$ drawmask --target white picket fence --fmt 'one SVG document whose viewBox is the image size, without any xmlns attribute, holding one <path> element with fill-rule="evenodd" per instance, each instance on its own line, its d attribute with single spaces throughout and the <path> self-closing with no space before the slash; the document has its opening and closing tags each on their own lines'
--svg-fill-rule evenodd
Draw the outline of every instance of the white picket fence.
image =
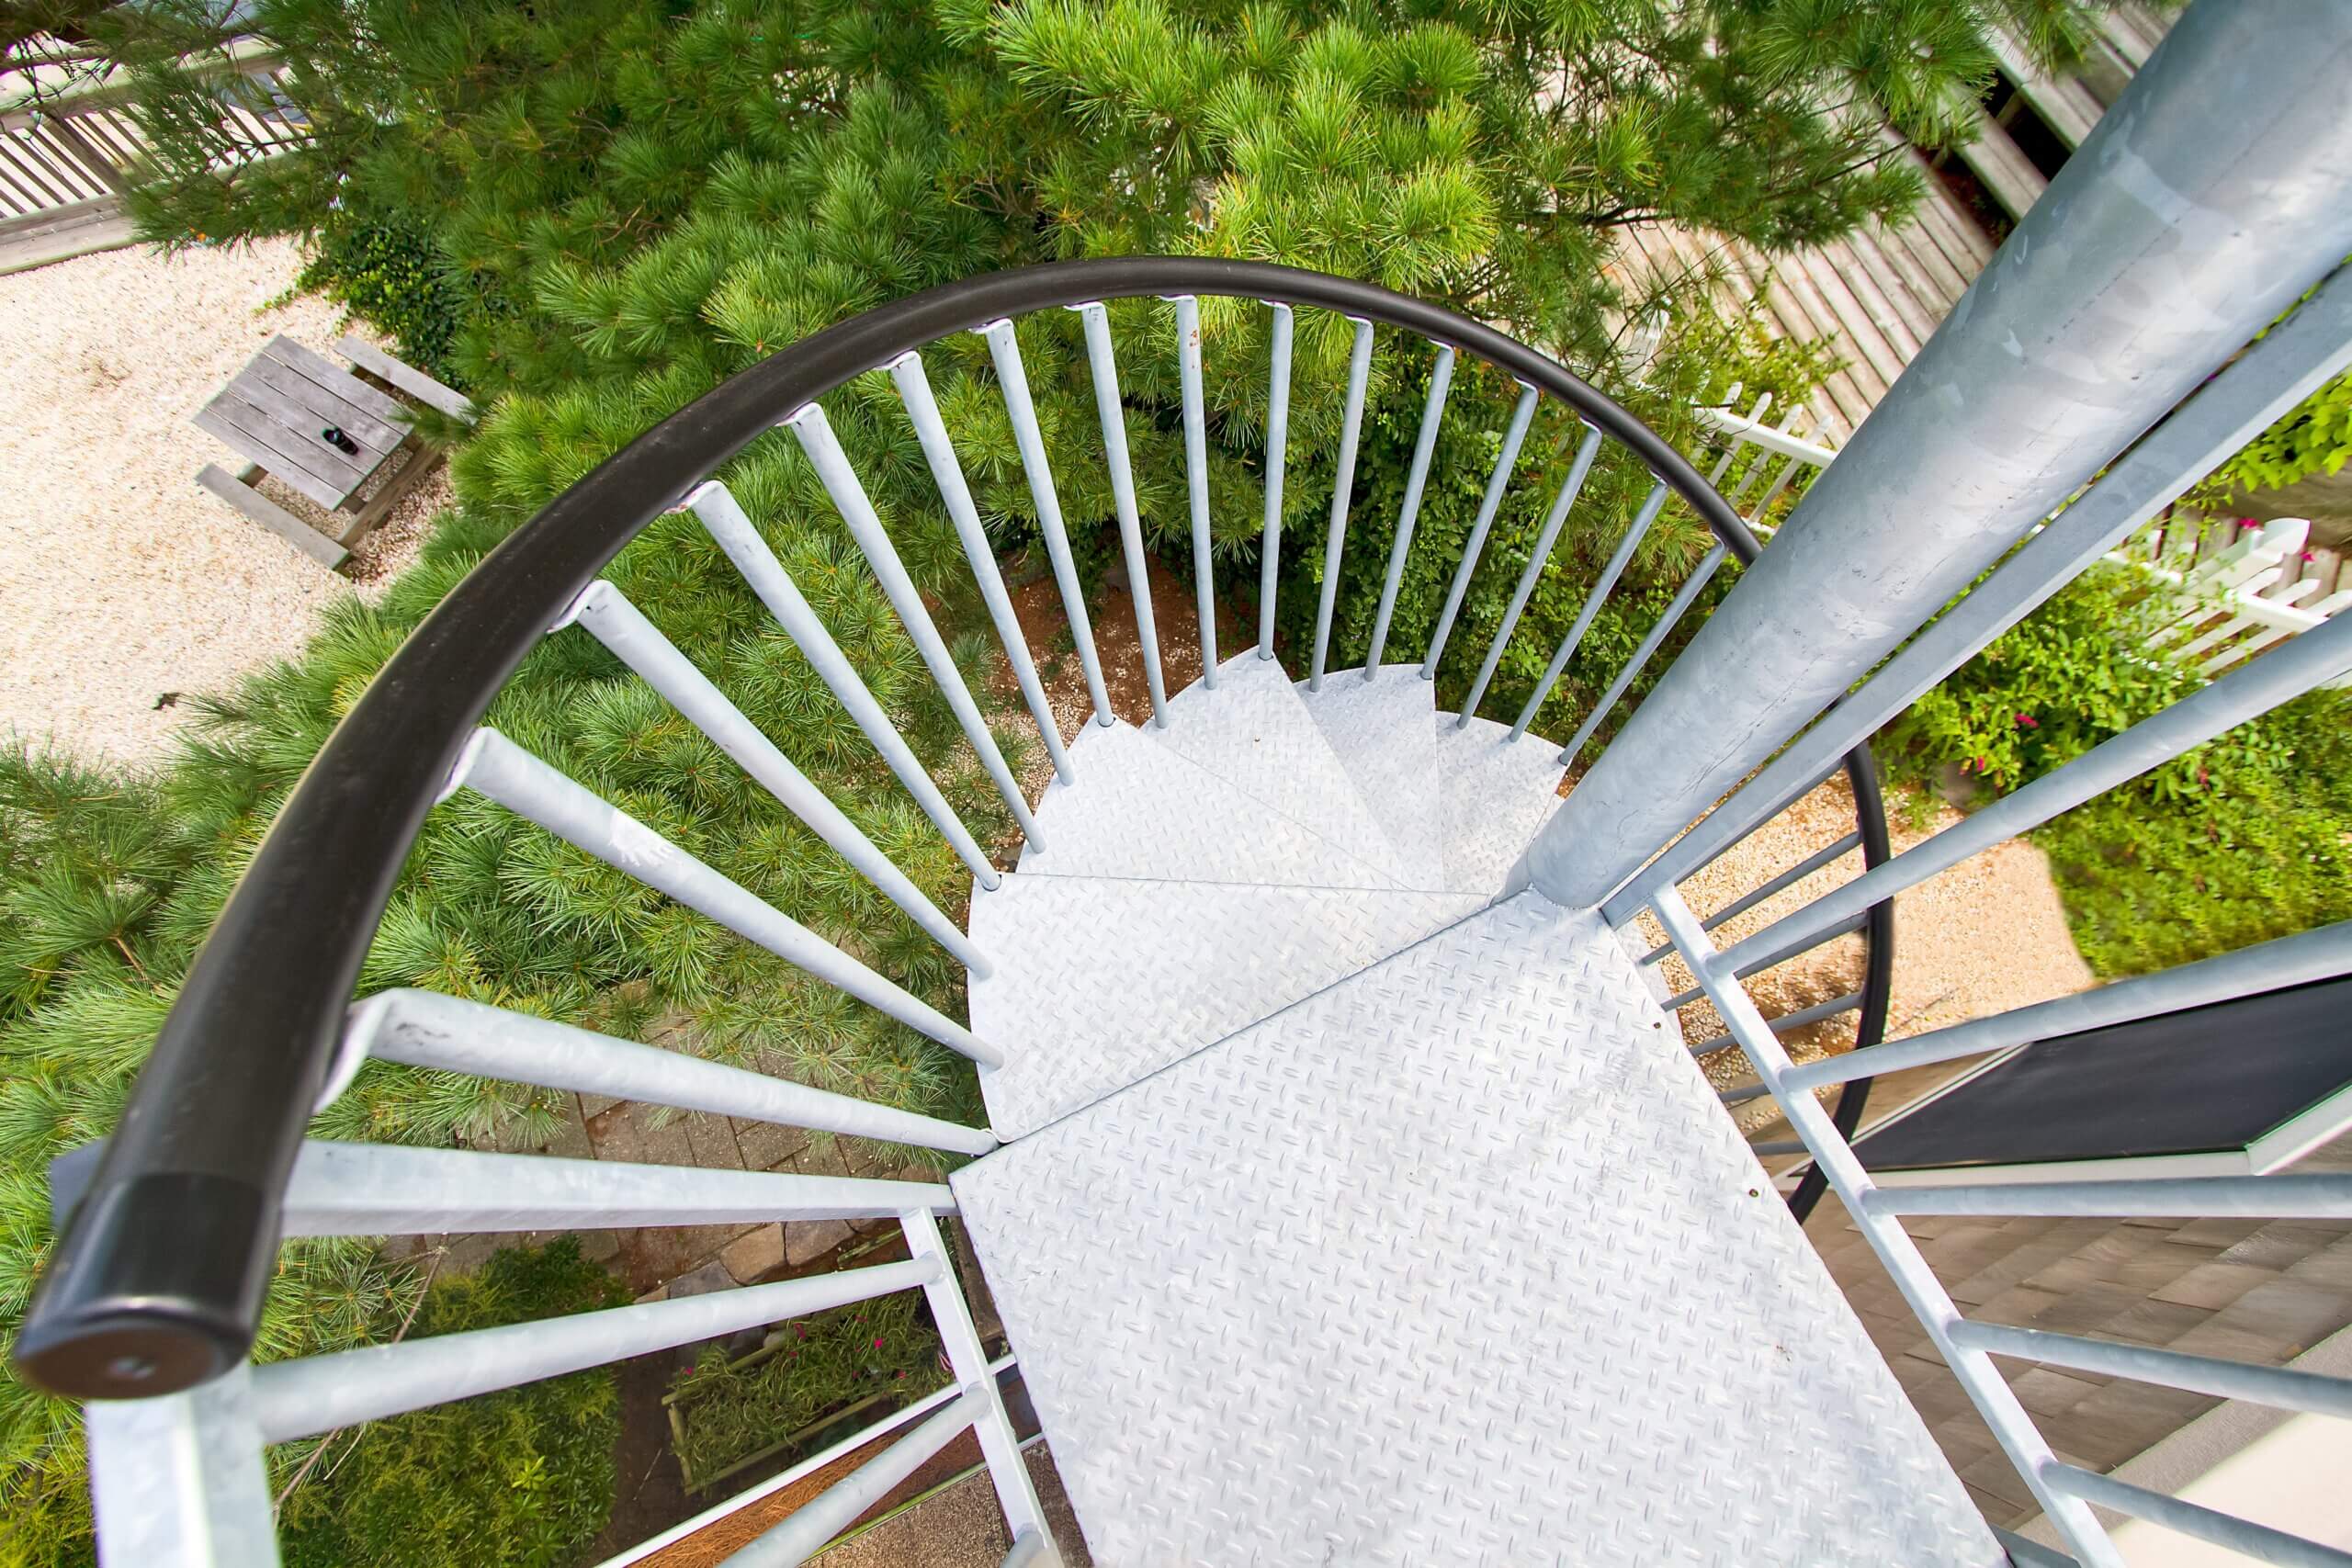
<svg viewBox="0 0 2352 1568">
<path fill-rule="evenodd" d="M 2114 551 L 2109 558 L 2180 590 L 2179 612 L 2149 637 L 2147 644 L 2211 677 L 2285 639 L 2314 628 L 2352 605 L 2352 587 L 2331 592 L 2327 579 L 2305 574 L 2310 523 L 2301 519 L 2282 519 L 2261 525 L 2239 524 L 2239 537 L 2211 554 L 2201 553 L 2221 520 L 2208 520 L 2204 529 L 2174 526 L 2157 534 L 2145 555 Z M 1699 419 L 1721 440 L 1721 453 L 1709 477 L 1761 537 L 1773 532 L 1765 515 L 1804 466 L 1823 469 L 1835 459 L 1835 449 L 1801 440 L 1795 433 L 1804 411 L 1791 412 L 1776 429 L 1764 423 L 1772 400 L 1765 394 L 1743 415 L 1730 412 L 1741 390 L 1736 384 L 1721 406 L 1696 405 Z"/>
</svg>

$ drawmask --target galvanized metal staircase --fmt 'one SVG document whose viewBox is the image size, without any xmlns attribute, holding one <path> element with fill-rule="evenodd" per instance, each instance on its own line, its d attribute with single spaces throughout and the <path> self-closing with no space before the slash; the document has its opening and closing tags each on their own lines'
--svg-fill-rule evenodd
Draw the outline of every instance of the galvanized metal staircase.
<svg viewBox="0 0 2352 1568">
<path fill-rule="evenodd" d="M 2048 1560 L 1987 1529 L 1792 1218 L 1831 1187 L 2078 1562 L 2120 1563 L 2094 1504 L 2281 1563 L 2346 1563 L 2346 1552 L 2070 1464 L 2051 1450 L 1993 1355 L 2344 1416 L 2352 1384 L 2301 1371 L 1967 1320 L 1901 1225 L 1905 1213 L 2352 1215 L 2352 1179 L 2330 1176 L 1878 1185 L 1849 1144 L 1869 1077 L 2352 972 L 2352 927 L 2339 927 L 1883 1045 L 1895 894 L 2352 667 L 2352 617 L 2285 642 L 1933 840 L 1889 856 L 1867 737 L 2352 357 L 2352 147 L 2332 90 L 2352 55 L 2352 12 L 2192 11 L 1768 551 L 1680 456 L 1555 362 L 1483 324 L 1363 283 L 1204 258 L 1080 262 L 977 278 L 884 307 L 782 351 L 639 439 L 517 532 L 458 588 L 362 695 L 278 817 L 194 967 L 115 1135 L 58 1173 L 70 1220 L 13 1353 L 19 1375 L 85 1400 L 102 1559 L 112 1568 L 275 1562 L 266 1445 L 899 1291 L 922 1291 L 956 1381 L 859 1435 L 865 1462 L 729 1561 L 801 1562 L 965 1431 L 978 1435 L 1020 1564 L 1058 1556 L 936 1220 L 967 1224 L 1096 1562 L 1123 1564 L 1577 1562 L 1975 1564 Z M 362 958 L 425 812 L 462 789 L 523 817 L 975 1063 L 991 1124 L 967 1127 L 481 1004 L 409 990 L 352 1000 Z M 281 1237 L 652 1226 L 854 1216 L 896 1218 L 905 1261 L 259 1367 L 248 1359 Z M 952 1019 L 480 721 L 507 675 L 548 635 L 598 638 L 967 969 L 969 1018 Z M 304 1128 L 369 1056 L 977 1156 L 944 1182 L 860 1180 L 318 1142 Z M 601 572 L 650 519 L 689 506 L 975 877 L 969 930 L 959 930 Z M 735 498 L 707 476 L 779 424 L 799 442 L 1026 840 L 1015 870 L 990 863 Z M 823 412 L 823 399 L 869 370 L 888 370 L 1057 773 L 1038 802 L 1022 795 Z M 985 334 L 1094 706 L 1075 739 L 1058 733 L 922 365 L 925 346 L 966 330 Z M 1134 728 L 1114 718 L 1021 357 L 1018 318 L 1080 310 L 1153 711 Z M 1166 694 L 1105 299 L 1168 299 L 1160 344 L 1179 367 L 1204 678 Z M 1200 297 L 1270 310 L 1260 637 L 1221 661 L 1211 607 Z M 1299 681 L 1272 659 L 1294 311 L 1305 308 L 1357 322 L 1320 613 Z M 1350 479 L 1374 333 L 1429 355 L 1427 406 L 1363 667 L 1330 670 L 1331 570 L 1351 541 Z M 1452 411 L 1499 429 L 1498 457 L 1422 664 L 1383 662 L 1394 603 L 1458 355 L 1517 381 L 1513 406 Z M 1656 479 L 1515 725 L 1474 714 L 1602 448 Z M 1840 767 L 1855 784 L 1855 831 L 1769 879 L 1745 907 L 1858 850 L 1864 872 L 1720 952 L 1680 886 Z M 1459 716 L 1438 711 L 1431 680 L 1541 400 L 1588 427 Z M 1689 506 L 1716 539 L 1563 751 L 1528 728 L 1646 531 L 1668 504 Z M 1856 931 L 1869 946 L 1852 1051 L 1795 1065 L 1742 977 Z M 1746 569 L 1563 803 L 1560 770 L 1645 671 L 1727 558 Z M 1784 1204 L 1723 1107 L 1769 1094 L 1814 1162 Z M 1757 1074 L 1751 1089 L 1711 1090 L 1668 1014 L 1703 996 Z M 625 1564 L 837 1456 L 832 1451 L 611 1560 Z M 1692 982 L 1674 997 L 1651 968 L 1672 955 Z"/>
</svg>

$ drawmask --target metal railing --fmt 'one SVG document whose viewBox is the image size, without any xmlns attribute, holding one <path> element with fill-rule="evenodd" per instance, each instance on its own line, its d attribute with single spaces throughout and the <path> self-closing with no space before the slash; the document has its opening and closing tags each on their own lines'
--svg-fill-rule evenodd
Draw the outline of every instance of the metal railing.
<svg viewBox="0 0 2352 1568">
<path fill-rule="evenodd" d="M 1164 724 L 1166 695 L 1105 300 L 1165 299 L 1182 391 L 1193 558 L 1208 562 L 1209 502 L 1198 298 L 1263 301 L 1272 320 L 1260 658 L 1271 659 L 1294 314 L 1318 309 L 1357 322 L 1324 560 L 1340 559 L 1374 333 L 1431 349 L 1429 390 L 1402 512 L 1394 524 L 1365 676 L 1378 669 L 1459 356 L 1485 362 L 1509 378 L 1509 433 L 1419 673 L 1433 678 L 1542 398 L 1560 402 L 1585 430 L 1460 723 L 1468 725 L 1604 444 L 1642 466 L 1652 486 L 1515 726 L 1488 725 L 1494 745 L 1553 748 L 1527 728 L 1662 508 L 1679 497 L 1715 538 L 1579 729 L 1561 764 L 1598 728 L 1726 558 L 1752 559 L 1757 544 L 1703 479 L 1644 425 L 1543 355 L 1452 312 L 1366 285 L 1257 264 L 1149 258 L 1040 266 L 935 289 L 834 327 L 746 371 L 609 460 L 503 544 L 430 616 L 360 698 L 279 815 L 195 964 L 65 1233 L 16 1347 L 18 1371 L 89 1406 L 101 1545 L 107 1562 L 270 1562 L 264 1445 L 899 1290 L 923 1290 L 961 1391 L 926 1409 L 919 1426 L 743 1552 L 743 1562 L 799 1562 L 964 1429 L 977 1432 L 1022 1562 L 1054 1552 L 1014 1436 L 933 1225 L 955 1203 L 946 1187 L 317 1142 L 303 1127 L 371 1058 L 976 1156 L 996 1146 L 992 1134 L 469 1001 L 398 990 L 347 1007 L 378 919 L 427 809 L 463 790 L 514 813 L 991 1072 L 1022 1043 L 983 1038 L 479 720 L 509 673 L 544 636 L 594 637 L 975 976 L 993 963 L 602 571 L 636 533 L 666 510 L 691 511 L 984 890 L 1001 876 L 737 499 L 711 472 L 764 431 L 786 429 L 810 463 L 1035 857 L 1053 855 L 820 400 L 862 372 L 888 369 L 1014 676 L 1062 779 L 1073 773 L 923 365 L 922 349 L 959 331 L 984 335 L 1093 705 L 1093 724 L 1114 722 L 1022 355 L 1017 321 L 1061 306 L 1079 310 L 1154 716 Z M 910 1262 L 254 1368 L 245 1362 L 280 1237 L 711 1224 L 850 1217 L 896 1218 Z M 1891 906 L 1868 911 L 1869 978 L 1851 1001 L 1866 1044 L 1883 1024 L 1892 954 Z M 1883 861 L 1886 836 L 1866 750 L 1843 759 L 1860 809 L 1846 848 Z M 1329 669 L 1329 574 L 1312 643 L 1310 681 L 1349 678 Z M 1199 626 L 1207 685 L 1218 661 L 1205 572 Z M 1852 1126 L 1868 1085 L 1842 1085 L 1838 1116 Z M 875 1442 L 912 1417 L 901 1412 L 858 1438 Z M 767 1495 L 757 1486 L 712 1510 L 714 1517 Z"/>
</svg>

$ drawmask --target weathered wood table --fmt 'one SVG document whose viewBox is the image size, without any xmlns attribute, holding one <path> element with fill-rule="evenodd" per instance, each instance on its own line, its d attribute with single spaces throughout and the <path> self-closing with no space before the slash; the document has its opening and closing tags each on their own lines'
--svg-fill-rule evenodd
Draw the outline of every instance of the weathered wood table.
<svg viewBox="0 0 2352 1568">
<path fill-rule="evenodd" d="M 414 412 L 397 399 L 282 334 L 272 339 L 195 417 L 193 422 L 249 460 L 250 466 L 238 476 L 209 464 L 198 481 L 332 570 L 435 464 L 439 456 L 410 426 Z M 471 411 L 463 396 L 366 344 L 346 337 L 338 346 L 355 364 L 453 414 L 464 417 Z M 334 516 L 351 519 L 338 535 L 322 532 L 262 493 L 252 482 L 266 473 Z"/>
</svg>

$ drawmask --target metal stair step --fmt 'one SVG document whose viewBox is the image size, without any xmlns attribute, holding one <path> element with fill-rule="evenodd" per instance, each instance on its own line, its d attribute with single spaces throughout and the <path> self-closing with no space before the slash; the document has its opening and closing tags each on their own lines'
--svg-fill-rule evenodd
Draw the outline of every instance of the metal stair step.
<svg viewBox="0 0 2352 1568">
<path fill-rule="evenodd" d="M 951 1181 L 1095 1561 L 1108 1564 L 1655 1562 L 1762 1566 L 1999 1564 L 2004 1556 L 1916 1412 L 1600 919 L 1521 894 L 956 1173 Z"/>
<path fill-rule="evenodd" d="M 1278 660 L 1260 658 L 1253 648 L 1218 665 L 1216 689 L 1198 682 L 1168 701 L 1168 726 L 1145 730 L 1149 739 L 1220 777 L 1263 807 L 1333 842 L 1345 845 L 1388 874 L 1392 886 L 1413 886 L 1395 848 Z"/>
<path fill-rule="evenodd" d="M 982 951 L 1000 960 L 992 974 L 969 984 L 970 1016 L 975 1033 L 1003 1044 L 1009 1063 L 980 1074 L 992 1129 L 1008 1142 L 1102 1099 L 1476 911 L 1480 899 L 1453 894 L 1069 877 L 1023 874 L 974 898 L 968 930 Z"/>
<path fill-rule="evenodd" d="M 1368 682 L 1361 670 L 1327 674 L 1319 693 L 1299 682 L 1295 690 L 1390 844 L 1399 874 L 1409 886 L 1428 888 L 1446 887 L 1445 815 L 1440 790 L 1440 764 L 1434 728 L 1434 682 L 1422 679 L 1416 664 L 1382 666 Z"/>
<path fill-rule="evenodd" d="M 1498 897 L 1512 867 L 1558 803 L 1557 787 L 1565 773 L 1557 744 L 1532 734 L 1510 742 L 1510 727 L 1473 716 L 1465 728 L 1455 728 L 1454 716 L 1440 712 L 1434 723 L 1441 771 L 1440 793 L 1447 812 L 1445 825 L 1446 887 Z"/>
<path fill-rule="evenodd" d="M 1046 847 L 1024 846 L 1018 864 L 1023 873 L 1310 886 L 1394 888 L 1397 881 L 1386 868 L 1267 807 L 1224 779 L 1123 723 L 1087 726 L 1069 747 L 1075 782 L 1049 784 L 1035 811 Z"/>
</svg>

